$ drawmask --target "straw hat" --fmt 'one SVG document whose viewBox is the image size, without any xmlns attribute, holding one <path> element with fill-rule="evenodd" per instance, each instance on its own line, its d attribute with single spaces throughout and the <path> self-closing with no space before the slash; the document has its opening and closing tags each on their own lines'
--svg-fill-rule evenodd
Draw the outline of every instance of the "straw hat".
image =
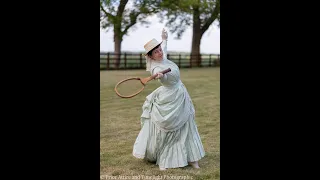
<svg viewBox="0 0 320 180">
<path fill-rule="evenodd" d="M 148 42 L 144 45 L 145 51 L 146 52 L 142 55 L 147 55 L 149 51 L 150 51 L 157 46 L 163 42 L 158 42 L 157 40 L 153 38 L 153 39 Z"/>
</svg>

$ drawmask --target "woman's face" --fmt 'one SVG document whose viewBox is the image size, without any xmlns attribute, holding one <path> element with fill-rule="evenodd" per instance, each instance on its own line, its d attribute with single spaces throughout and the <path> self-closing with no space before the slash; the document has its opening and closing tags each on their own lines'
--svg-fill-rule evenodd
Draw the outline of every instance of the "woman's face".
<svg viewBox="0 0 320 180">
<path fill-rule="evenodd" d="M 153 60 L 160 61 L 163 59 L 163 54 L 161 46 L 159 46 L 159 47 L 153 50 L 152 53 L 151 57 Z"/>
</svg>

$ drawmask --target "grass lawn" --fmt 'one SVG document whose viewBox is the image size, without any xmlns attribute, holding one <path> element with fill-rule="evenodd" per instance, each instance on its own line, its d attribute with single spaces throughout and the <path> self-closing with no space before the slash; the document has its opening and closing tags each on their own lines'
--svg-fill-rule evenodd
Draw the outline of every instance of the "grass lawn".
<svg viewBox="0 0 320 180">
<path fill-rule="evenodd" d="M 138 134 L 141 128 L 140 118 L 145 97 L 161 84 L 157 81 L 152 81 L 147 84 L 145 90 L 135 97 L 128 99 L 123 99 L 117 96 L 114 91 L 114 87 L 119 80 L 130 77 L 148 77 L 150 74 L 144 70 L 101 71 L 100 74 L 100 175 L 105 176 L 125 176 L 129 179 L 134 176 L 140 176 L 141 180 L 143 176 L 162 176 L 162 180 L 165 176 L 190 176 L 193 180 L 208 179 L 220 179 L 220 68 L 193 68 L 189 69 L 180 69 L 181 79 L 185 85 L 193 101 L 196 112 L 196 122 L 206 154 L 204 158 L 199 161 L 200 169 L 194 169 L 189 166 L 182 168 L 174 169 L 170 169 L 166 171 L 160 171 L 157 165 L 135 158 L 132 154 L 133 145 Z"/>
</svg>

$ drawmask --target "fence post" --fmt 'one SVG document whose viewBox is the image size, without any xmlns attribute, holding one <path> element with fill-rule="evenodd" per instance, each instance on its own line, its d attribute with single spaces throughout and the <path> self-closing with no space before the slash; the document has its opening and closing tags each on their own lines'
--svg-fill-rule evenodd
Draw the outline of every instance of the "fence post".
<svg viewBox="0 0 320 180">
<path fill-rule="evenodd" d="M 190 60 L 189 58 L 190 64 L 190 68 L 192 68 L 192 52 L 190 55 Z"/>
<path fill-rule="evenodd" d="M 142 69 L 143 68 L 142 65 L 142 54 L 140 52 L 140 68 Z"/>
<path fill-rule="evenodd" d="M 179 68 L 181 68 L 181 54 L 179 54 Z"/>
<path fill-rule="evenodd" d="M 110 59 L 109 55 L 110 57 L 110 53 L 108 51 L 107 56 L 107 69 L 109 69 Z"/>
<path fill-rule="evenodd" d="M 211 53 L 209 56 L 209 67 L 211 67 Z"/>
<path fill-rule="evenodd" d="M 127 57 L 126 59 L 127 54 L 125 52 L 124 57 L 124 69 L 126 69 L 127 61 Z"/>
</svg>

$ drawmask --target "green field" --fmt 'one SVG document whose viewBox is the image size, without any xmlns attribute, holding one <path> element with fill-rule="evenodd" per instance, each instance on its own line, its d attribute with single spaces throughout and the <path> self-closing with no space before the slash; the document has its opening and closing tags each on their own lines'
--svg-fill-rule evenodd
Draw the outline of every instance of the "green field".
<svg viewBox="0 0 320 180">
<path fill-rule="evenodd" d="M 160 171 L 157 165 L 138 159 L 132 156 L 132 149 L 136 138 L 141 128 L 140 119 L 142 111 L 142 106 L 146 96 L 161 85 L 158 81 L 152 81 L 148 83 L 144 91 L 135 97 L 130 99 L 123 99 L 118 97 L 114 91 L 114 87 L 117 82 L 128 77 L 148 77 L 150 74 L 144 70 L 100 71 L 100 175 L 104 176 L 126 176 L 130 178 L 133 176 L 161 176 L 163 180 L 165 175 L 170 176 L 190 176 L 193 180 L 204 179 L 220 179 L 220 68 L 209 68 L 202 68 L 180 69 L 181 79 L 185 85 L 193 101 L 196 112 L 196 121 L 201 138 L 207 155 L 199 162 L 201 169 L 194 169 L 188 166 L 183 168 L 174 169 L 170 169 L 166 171 Z"/>
</svg>

